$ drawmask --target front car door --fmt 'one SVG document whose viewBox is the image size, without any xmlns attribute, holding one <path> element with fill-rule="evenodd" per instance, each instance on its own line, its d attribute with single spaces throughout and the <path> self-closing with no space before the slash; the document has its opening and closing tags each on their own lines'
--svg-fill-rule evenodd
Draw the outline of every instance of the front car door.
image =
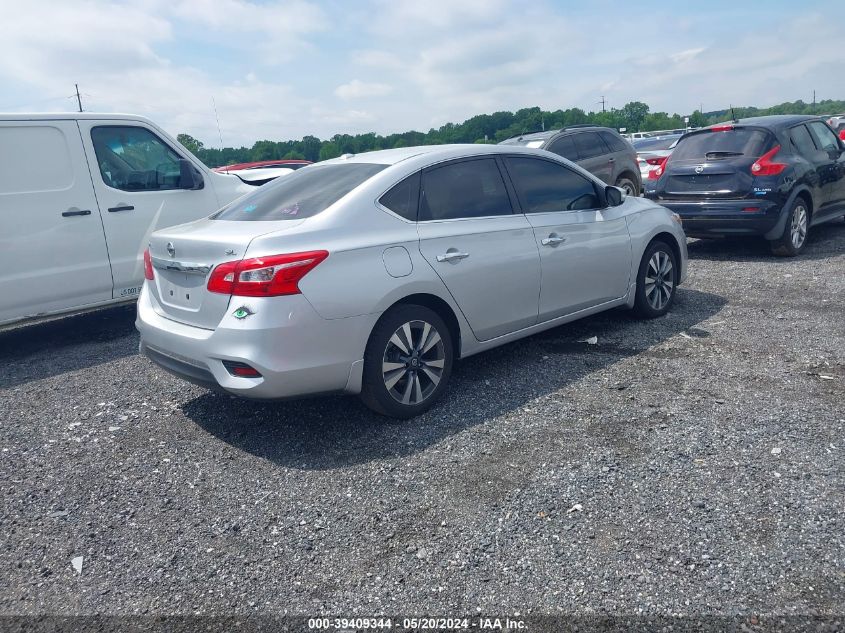
<svg viewBox="0 0 845 633">
<path fill-rule="evenodd" d="M 533 228 L 540 255 L 542 275 L 539 316 L 541 322 L 590 308 L 623 297 L 628 289 L 632 257 L 627 222 L 621 207 L 602 208 L 595 184 L 581 174 L 557 162 L 537 157 L 509 156 L 504 161 L 522 209 Z"/>
<path fill-rule="evenodd" d="M 816 145 L 819 149 L 817 156 L 818 170 L 822 187 L 825 193 L 825 202 L 817 211 L 814 220 L 825 220 L 840 214 L 845 205 L 845 159 L 840 141 L 828 126 L 820 121 L 810 121 L 807 125 Z"/>
<path fill-rule="evenodd" d="M 0 265 L 0 323 L 15 321 L 21 318 L 85 307 L 112 299 L 112 281 L 102 224 L 76 121 L 57 120 L 53 121 L 0 121 Z"/>
<path fill-rule="evenodd" d="M 537 320 L 537 305 L 540 288 L 540 263 L 532 229 L 524 215 L 515 213 L 496 158 L 486 157 L 455 161 L 424 170 L 422 175 L 418 229 L 421 253 L 440 277 L 460 308 L 478 340 L 485 341 L 535 324 Z"/>
<path fill-rule="evenodd" d="M 219 207 L 213 188 L 204 182 L 195 169 L 196 189 L 183 188 L 180 159 L 186 158 L 154 131 L 139 123 L 128 121 L 104 121 L 82 120 L 80 124 L 98 200 L 101 209 L 114 280 L 114 298 L 136 295 L 143 281 L 143 253 L 154 230 L 184 223 L 209 215 Z"/>
</svg>

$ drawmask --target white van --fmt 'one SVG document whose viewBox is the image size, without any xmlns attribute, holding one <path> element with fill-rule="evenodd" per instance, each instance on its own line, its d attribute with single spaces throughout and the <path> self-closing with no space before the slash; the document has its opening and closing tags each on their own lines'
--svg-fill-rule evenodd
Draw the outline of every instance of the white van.
<svg viewBox="0 0 845 633">
<path fill-rule="evenodd" d="M 157 229 L 187 222 L 207 215 L 254 188 L 233 175 L 213 172 L 168 134 L 143 116 L 77 113 L 71 114 L 0 114 L 0 326 L 132 300 L 139 293 L 144 278 L 143 255 L 150 234 Z"/>
</svg>

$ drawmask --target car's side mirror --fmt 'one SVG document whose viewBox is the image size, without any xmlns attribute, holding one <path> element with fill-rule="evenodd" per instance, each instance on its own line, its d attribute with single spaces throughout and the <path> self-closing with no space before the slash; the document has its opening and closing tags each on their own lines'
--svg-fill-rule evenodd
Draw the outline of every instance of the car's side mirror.
<svg viewBox="0 0 845 633">
<path fill-rule="evenodd" d="M 607 186 L 605 189 L 605 199 L 608 207 L 612 207 L 619 206 L 623 203 L 626 196 L 625 192 L 621 189 L 613 186 Z"/>
<path fill-rule="evenodd" d="M 202 176 L 191 164 L 188 160 L 183 158 L 178 160 L 180 171 L 179 188 L 190 190 L 201 189 L 204 185 Z"/>
</svg>

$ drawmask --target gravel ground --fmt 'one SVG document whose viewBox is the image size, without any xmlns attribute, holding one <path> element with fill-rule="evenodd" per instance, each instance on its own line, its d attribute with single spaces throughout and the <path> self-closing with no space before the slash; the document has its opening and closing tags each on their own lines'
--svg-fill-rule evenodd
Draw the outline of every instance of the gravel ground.
<svg viewBox="0 0 845 633">
<path fill-rule="evenodd" d="M 0 334 L 0 490 L 0 614 L 119 614 L 262 613 L 311 615 L 620 613 L 629 614 L 843 613 L 845 605 L 845 223 L 822 228 L 799 259 L 772 259 L 758 242 L 690 242 L 691 274 L 670 316 L 640 323 L 621 310 L 590 318 L 460 362 L 447 400 L 422 418 L 396 424 L 376 417 L 351 397 L 259 405 L 207 392 L 171 377 L 138 356 L 133 309 L 127 307 Z M 81 574 L 70 562 L 83 556 Z M 577 342 L 595 334 L 597 345 Z"/>
</svg>

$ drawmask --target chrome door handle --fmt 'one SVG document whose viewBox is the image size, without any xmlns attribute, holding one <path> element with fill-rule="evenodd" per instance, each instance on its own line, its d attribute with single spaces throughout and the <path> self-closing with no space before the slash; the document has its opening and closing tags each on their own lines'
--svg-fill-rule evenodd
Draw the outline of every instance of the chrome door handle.
<svg viewBox="0 0 845 633">
<path fill-rule="evenodd" d="M 558 236 L 557 234 L 551 233 L 548 237 L 541 240 L 541 244 L 545 246 L 556 246 L 566 241 L 565 237 Z"/>
<path fill-rule="evenodd" d="M 447 262 L 458 261 L 469 257 L 469 253 L 465 253 L 456 251 L 451 251 L 437 256 L 436 258 L 438 262 Z"/>
</svg>

